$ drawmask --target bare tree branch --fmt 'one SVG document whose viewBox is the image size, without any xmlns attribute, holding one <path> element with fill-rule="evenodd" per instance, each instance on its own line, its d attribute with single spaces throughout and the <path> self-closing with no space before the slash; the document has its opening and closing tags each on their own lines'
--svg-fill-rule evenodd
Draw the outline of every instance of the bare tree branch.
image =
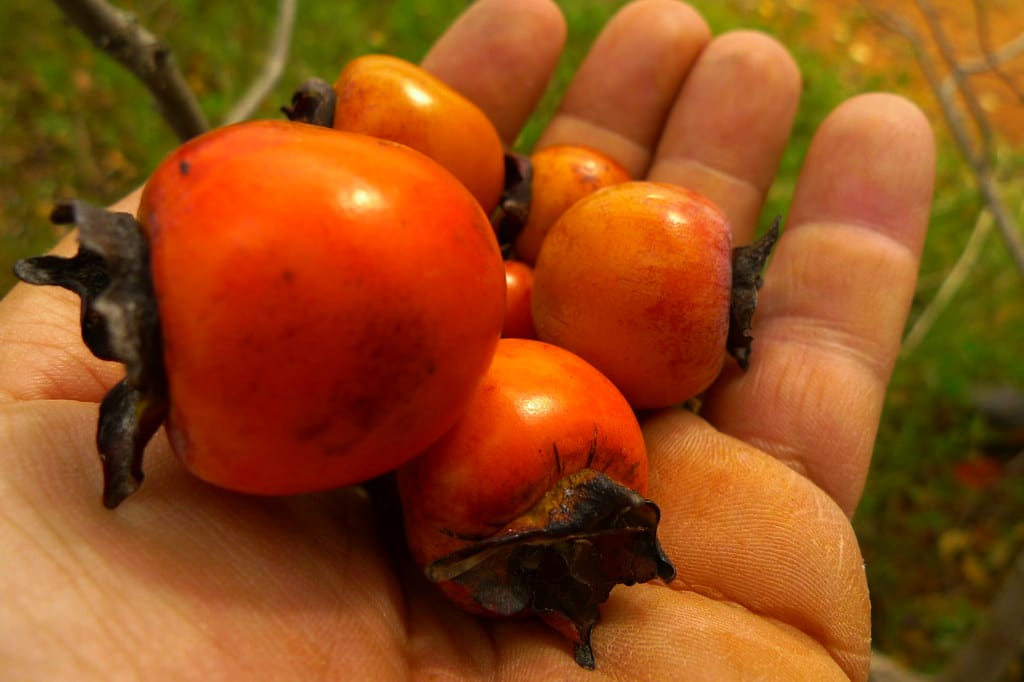
<svg viewBox="0 0 1024 682">
<path fill-rule="evenodd" d="M 975 150 L 973 163 L 986 169 L 992 164 L 994 151 L 993 134 L 986 114 L 969 80 L 960 68 L 954 49 L 947 36 L 934 6 L 926 0 L 916 0 L 916 5 L 924 17 L 933 41 L 938 48 L 939 54 L 953 78 L 962 101 L 980 135 L 980 149 Z"/>
<path fill-rule="evenodd" d="M 985 155 L 985 150 L 977 151 L 952 97 L 943 92 L 943 81 L 938 68 L 929 54 L 924 40 L 907 21 L 878 7 L 873 0 L 860 0 L 861 4 L 884 26 L 903 36 L 911 46 L 929 86 L 937 98 L 948 126 L 961 153 L 968 163 L 978 183 L 983 200 L 991 211 L 1016 268 L 1024 277 L 1024 245 L 1019 228 L 1002 200 L 991 167 L 991 159 Z M 960 94 L 974 95 L 969 87 L 960 87 Z M 964 74 L 954 69 L 953 76 L 962 80 Z M 917 0 L 918 4 L 934 9 L 922 0 Z M 985 118 L 984 112 L 978 106 L 981 116 Z"/>
<path fill-rule="evenodd" d="M 991 36 L 987 3 L 983 0 L 973 0 L 976 21 L 978 40 L 985 58 L 988 69 L 996 75 L 1013 92 L 1021 96 L 1020 92 L 1010 75 L 1001 68 L 1002 63 L 994 59 L 994 51 L 991 44 Z M 960 67 L 962 71 L 962 63 Z"/>
<path fill-rule="evenodd" d="M 181 140 L 186 140 L 207 130 L 209 126 L 195 97 L 176 65 L 170 50 L 129 14 L 108 4 L 103 0 L 53 0 L 73 24 L 98 47 L 133 72 L 153 95 L 163 116 Z"/>
<path fill-rule="evenodd" d="M 1012 60 L 1024 53 L 1024 31 L 992 52 L 982 57 L 962 60 L 960 64 L 961 71 L 968 75 L 980 73 L 999 67 Z"/>
<path fill-rule="evenodd" d="M 280 78 L 286 64 L 294 27 L 297 4 L 297 0 L 280 0 L 277 21 L 265 64 L 261 73 L 245 94 L 232 108 L 225 117 L 223 122 L 225 125 L 241 121 L 249 117 L 267 96 Z"/>
<path fill-rule="evenodd" d="M 975 75 L 995 69 L 1016 58 L 1024 53 L 1024 32 L 1018 35 L 992 52 L 987 54 L 983 57 L 970 59 L 965 59 L 960 62 L 960 71 L 967 75 Z M 953 97 L 955 86 L 954 78 L 950 74 L 943 82 L 941 93 L 945 96 Z M 1011 81 L 1011 86 L 1015 95 L 1024 103 L 1024 91 L 1017 89 Z"/>
</svg>

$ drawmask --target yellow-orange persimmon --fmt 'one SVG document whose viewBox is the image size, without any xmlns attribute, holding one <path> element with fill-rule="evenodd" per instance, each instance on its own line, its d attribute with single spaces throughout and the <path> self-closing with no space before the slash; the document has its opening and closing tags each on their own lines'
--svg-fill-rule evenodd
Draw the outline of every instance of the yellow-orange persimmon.
<svg viewBox="0 0 1024 682">
<path fill-rule="evenodd" d="M 345 66 L 333 86 L 337 97 L 333 127 L 402 143 L 427 155 L 454 174 L 472 193 L 487 213 L 496 206 L 504 186 L 503 144 L 497 130 L 486 114 L 473 103 L 439 79 L 417 65 L 393 56 L 375 54 L 356 58 Z"/>
<path fill-rule="evenodd" d="M 732 280 L 732 242 L 730 225 L 725 213 L 706 197 L 680 187 L 653 182 L 633 181 L 604 188 L 580 200 L 561 217 L 548 233 L 536 264 L 532 311 L 538 338 L 572 350 L 603 372 L 619 387 L 635 408 L 654 408 L 682 402 L 702 392 L 717 376 L 725 359 Z"/>
<path fill-rule="evenodd" d="M 597 150 L 582 146 L 564 144 L 547 147 L 530 154 L 532 169 L 531 197 L 527 221 L 515 241 L 516 257 L 530 264 L 535 264 L 543 241 L 549 229 L 560 216 L 578 200 L 600 188 L 630 180 L 629 174 L 617 161 Z"/>
</svg>

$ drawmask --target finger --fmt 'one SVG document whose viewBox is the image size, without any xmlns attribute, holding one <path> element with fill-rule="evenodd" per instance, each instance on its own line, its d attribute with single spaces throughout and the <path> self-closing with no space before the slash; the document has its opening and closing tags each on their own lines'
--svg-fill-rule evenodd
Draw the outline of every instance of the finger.
<svg viewBox="0 0 1024 682">
<path fill-rule="evenodd" d="M 480 0 L 459 17 L 426 55 L 421 65 L 478 105 L 492 120 L 506 144 L 511 145 L 542 94 L 562 52 L 566 31 L 564 19 L 556 4 L 548 0 Z"/>
<path fill-rule="evenodd" d="M 708 40 L 709 30 L 703 19 L 687 5 L 671 0 L 639 0 L 627 5 L 610 20 L 591 48 L 570 85 L 558 110 L 538 142 L 538 148 L 558 144 L 584 144 L 604 152 L 622 164 L 633 177 L 642 177 L 648 168 L 659 134 L 678 91 L 695 59 Z"/>
<path fill-rule="evenodd" d="M 659 536 L 666 552 L 677 568 L 677 578 L 671 587 L 716 601 L 739 606 L 780 628 L 793 628 L 818 644 L 853 679 L 865 678 L 870 657 L 870 607 L 865 572 L 856 537 L 843 511 L 811 482 L 749 445 L 721 434 L 701 419 L 683 410 L 668 410 L 652 417 L 643 425 L 651 464 L 649 495 L 662 509 Z M 802 677 L 778 679 L 816 679 Z"/>
<path fill-rule="evenodd" d="M 700 55 L 670 113 L 649 174 L 650 179 L 678 184 L 697 191 L 719 204 L 730 217 L 736 244 L 751 240 L 766 195 L 775 175 L 791 130 L 800 96 L 801 78 L 797 65 L 783 46 L 771 37 L 752 31 L 738 31 L 715 38 Z"/>
<path fill-rule="evenodd" d="M 728 371 L 706 397 L 703 415 L 723 431 L 751 443 L 806 474 L 851 513 L 859 500 L 869 463 L 885 391 L 911 301 L 933 192 L 934 142 L 928 121 L 916 107 L 897 96 L 873 94 L 847 101 L 825 120 L 812 142 L 798 182 L 788 226 L 767 271 L 760 306 L 753 325 L 754 347 L 749 372 Z"/>
</svg>

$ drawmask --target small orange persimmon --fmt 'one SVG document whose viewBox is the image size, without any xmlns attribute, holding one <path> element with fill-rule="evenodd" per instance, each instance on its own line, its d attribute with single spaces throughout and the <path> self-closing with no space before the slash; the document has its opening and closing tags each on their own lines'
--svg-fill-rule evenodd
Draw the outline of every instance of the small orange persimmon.
<svg viewBox="0 0 1024 682">
<path fill-rule="evenodd" d="M 332 127 L 401 143 L 425 154 L 453 173 L 471 192 L 488 213 L 496 206 L 504 186 L 504 164 L 503 143 L 495 127 L 486 114 L 471 101 L 419 66 L 393 56 L 374 54 L 357 58 L 347 64 L 333 85 L 337 97 Z"/>
<path fill-rule="evenodd" d="M 531 267 L 523 262 L 515 260 L 505 260 L 506 289 L 506 306 L 502 336 L 508 338 L 536 338 L 532 317 L 531 305 L 534 275 Z"/>
<path fill-rule="evenodd" d="M 575 352 L 610 377 L 636 408 L 654 408 L 683 402 L 704 390 L 717 376 L 724 362 L 729 327 L 732 278 L 732 245 L 729 219 L 719 207 L 698 193 L 667 184 L 635 181 L 604 188 L 580 200 L 559 219 L 547 235 L 536 265 L 532 307 L 538 338 Z"/>
<path fill-rule="evenodd" d="M 612 158 L 594 149 L 576 145 L 554 145 L 535 152 L 530 157 L 532 168 L 531 196 L 527 220 L 515 241 L 515 253 L 518 258 L 529 264 L 535 263 L 545 236 L 550 228 L 559 217 L 578 200 L 600 188 L 630 180 L 628 172 Z"/>
</svg>

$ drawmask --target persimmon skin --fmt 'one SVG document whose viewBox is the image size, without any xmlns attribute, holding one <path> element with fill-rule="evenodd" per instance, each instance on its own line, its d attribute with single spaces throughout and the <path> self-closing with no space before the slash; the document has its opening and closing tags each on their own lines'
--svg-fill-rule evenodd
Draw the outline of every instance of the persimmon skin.
<svg viewBox="0 0 1024 682">
<path fill-rule="evenodd" d="M 422 152 L 452 172 L 474 195 L 486 212 L 490 213 L 498 203 L 504 184 L 503 143 L 496 129 L 485 113 L 469 100 L 442 81 L 413 63 L 389 55 L 371 54 L 354 59 L 345 66 L 334 85 L 337 98 L 333 127 L 398 142 Z"/>
<path fill-rule="evenodd" d="M 430 444 L 461 416 L 486 370 L 500 334 L 504 305 L 504 275 L 500 251 L 487 218 L 471 194 L 440 166 L 419 153 L 398 144 L 312 125 L 279 121 L 258 121 L 222 128 L 185 143 L 160 165 L 145 188 L 138 216 L 150 238 L 152 275 L 162 328 L 165 366 L 171 403 L 167 429 L 175 451 L 192 473 L 219 486 L 249 493 L 288 494 L 343 486 L 389 471 Z"/>
<path fill-rule="evenodd" d="M 723 364 L 729 324 L 732 272 L 732 239 L 729 221 L 724 211 L 703 196 L 678 186 L 633 180 L 600 190 L 579 201 L 560 218 L 547 235 L 536 266 L 532 309 L 538 338 L 576 352 L 611 379 L 635 408 L 656 408 L 681 403 L 699 394 L 717 377 Z"/>
<path fill-rule="evenodd" d="M 561 215 L 580 199 L 601 188 L 631 180 L 628 171 L 612 158 L 596 150 L 584 146 L 563 144 L 550 146 L 534 152 L 530 157 L 533 175 L 530 206 L 527 220 L 514 245 L 517 258 L 531 265 L 535 264 L 544 239 L 551 227 Z"/>
<path fill-rule="evenodd" d="M 506 524 L 531 508 L 559 479 L 588 467 L 641 494 L 646 493 L 648 472 L 647 452 L 637 418 L 623 396 L 607 378 L 579 357 L 563 349 L 535 340 L 501 338 L 488 372 L 463 418 L 422 454 L 399 468 L 397 475 L 409 548 L 421 568 L 477 539 L 494 535 Z M 442 585 L 449 596 L 472 609 L 472 599 L 456 585 Z"/>
<path fill-rule="evenodd" d="M 506 289 L 506 308 L 502 336 L 506 338 L 523 338 L 530 339 L 537 338 L 533 323 L 531 306 L 533 285 L 533 270 L 529 265 L 517 260 L 505 260 Z"/>
</svg>

